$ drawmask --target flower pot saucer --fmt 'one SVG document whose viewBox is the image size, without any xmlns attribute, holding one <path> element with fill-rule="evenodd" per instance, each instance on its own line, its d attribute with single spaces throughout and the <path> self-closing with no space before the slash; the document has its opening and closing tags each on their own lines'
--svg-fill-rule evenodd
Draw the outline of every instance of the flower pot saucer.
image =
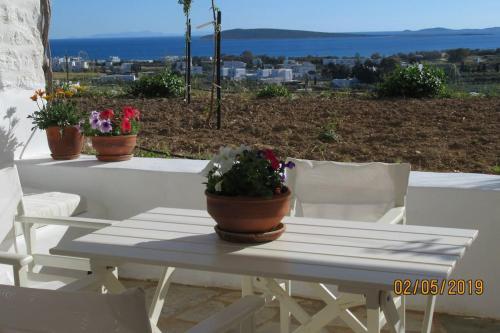
<svg viewBox="0 0 500 333">
<path fill-rule="evenodd" d="M 80 154 L 64 155 L 59 155 L 51 154 L 52 159 L 57 160 L 74 160 L 79 158 L 80 156 Z"/>
<path fill-rule="evenodd" d="M 234 243 L 245 243 L 249 244 L 264 243 L 273 241 L 279 238 L 286 230 L 286 226 L 281 222 L 277 227 L 272 230 L 268 232 L 260 233 L 241 233 L 231 232 L 223 230 L 216 226 L 214 228 L 219 237 L 223 240 Z"/>
<path fill-rule="evenodd" d="M 96 156 L 99 161 L 106 162 L 117 162 L 130 160 L 133 156 L 133 154 L 127 154 L 125 155 L 98 155 Z"/>
</svg>

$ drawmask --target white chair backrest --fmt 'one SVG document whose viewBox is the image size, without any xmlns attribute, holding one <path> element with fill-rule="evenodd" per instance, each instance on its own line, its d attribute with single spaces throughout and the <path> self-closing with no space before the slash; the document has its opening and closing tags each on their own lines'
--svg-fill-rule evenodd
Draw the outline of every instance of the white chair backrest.
<svg viewBox="0 0 500 333">
<path fill-rule="evenodd" d="M 0 251 L 8 251 L 15 242 L 14 217 L 19 211 L 22 206 L 22 198 L 23 194 L 16 166 L 0 169 Z"/>
<path fill-rule="evenodd" d="M 288 159 L 296 164 L 295 168 L 287 172 L 287 185 L 291 188 L 293 197 L 291 216 L 353 220 L 371 222 L 375 222 L 391 208 L 404 206 L 410 171 L 410 164 L 362 163 L 346 163 L 327 161 L 314 161 L 295 159 Z"/>
<path fill-rule="evenodd" d="M 0 285 L 0 332 L 31 333 L 45 333 L 92 332 L 151 333 L 151 327 L 146 310 L 145 296 L 144 291 L 137 289 L 128 291 L 120 295 L 101 294 L 44 290 L 6 286 Z"/>
</svg>

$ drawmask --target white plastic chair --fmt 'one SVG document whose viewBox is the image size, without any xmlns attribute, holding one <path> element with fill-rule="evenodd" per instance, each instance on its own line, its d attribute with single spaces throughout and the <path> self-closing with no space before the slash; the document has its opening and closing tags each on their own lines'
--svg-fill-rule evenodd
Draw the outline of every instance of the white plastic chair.
<svg viewBox="0 0 500 333">
<path fill-rule="evenodd" d="M 17 286 L 24 286 L 56 289 L 75 280 L 87 274 L 91 269 L 89 260 L 85 259 L 50 255 L 46 253 L 37 253 L 36 238 L 41 238 L 46 249 L 56 245 L 68 227 L 90 230 L 94 230 L 111 225 L 114 221 L 70 217 L 62 218 L 49 218 L 25 216 L 22 198 L 23 194 L 16 166 L 0 169 L 0 283 L 7 284 L 13 283 Z M 40 274 L 34 272 L 35 265 L 46 266 L 62 269 L 67 274 L 55 275 Z M 25 236 L 16 236 L 16 221 L 20 224 Z M 51 225 L 51 228 L 43 228 L 35 229 L 35 225 Z M 13 267 L 13 273 L 11 267 L 1 265 L 9 265 Z"/>
<path fill-rule="evenodd" d="M 148 333 L 153 331 L 146 309 L 144 290 L 138 289 L 129 290 L 119 295 L 102 295 L 78 292 L 52 291 L 4 286 L 0 286 L 0 332 L 7 333 L 50 333 L 87 332 L 91 333 L 110 332 L 133 333 Z M 264 299 L 257 296 L 246 296 L 213 316 L 190 329 L 187 333 L 223 333 L 235 328 L 264 305 Z"/>
<path fill-rule="evenodd" d="M 346 220 L 393 224 L 405 224 L 405 199 L 409 180 L 410 170 L 410 164 L 364 163 L 345 163 L 329 161 L 314 161 L 288 158 L 288 161 L 295 163 L 295 167 L 287 172 L 287 186 L 292 190 L 292 203 L 290 216 Z M 346 309 L 366 304 L 363 295 L 348 294 L 336 295 L 325 285 L 320 284 L 319 286 L 310 286 L 315 289 L 323 290 L 334 295 L 338 302 L 340 307 Z M 281 332 L 289 332 L 289 316 L 283 306 L 281 307 Z M 286 281 L 283 287 L 291 295 L 291 281 Z M 399 310 L 404 313 L 404 299 L 402 297 Z"/>
<path fill-rule="evenodd" d="M 410 164 L 362 163 L 345 163 L 326 161 L 314 161 L 295 159 L 288 159 L 295 163 L 296 167 L 287 173 L 287 185 L 292 189 L 292 216 L 349 220 L 395 224 L 404 223 L 405 209 L 405 197 L 407 192 L 410 170 Z"/>
</svg>

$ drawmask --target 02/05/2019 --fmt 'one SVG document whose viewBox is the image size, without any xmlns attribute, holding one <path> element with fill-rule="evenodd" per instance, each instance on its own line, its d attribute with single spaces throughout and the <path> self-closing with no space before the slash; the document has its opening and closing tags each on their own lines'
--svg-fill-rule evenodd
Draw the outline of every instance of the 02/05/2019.
<svg viewBox="0 0 500 333">
<path fill-rule="evenodd" d="M 484 294 L 484 282 L 480 279 L 475 280 L 455 279 L 446 280 L 446 279 L 441 280 L 435 279 L 425 279 L 419 280 L 399 279 L 394 281 L 393 289 L 394 293 L 398 296 L 423 295 L 475 295 L 479 296 Z"/>
</svg>

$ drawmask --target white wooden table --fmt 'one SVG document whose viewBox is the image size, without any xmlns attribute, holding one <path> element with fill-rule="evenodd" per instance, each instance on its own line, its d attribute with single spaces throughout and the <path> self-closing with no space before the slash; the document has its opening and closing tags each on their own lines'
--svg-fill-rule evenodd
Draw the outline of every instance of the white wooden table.
<svg viewBox="0 0 500 333">
<path fill-rule="evenodd" d="M 205 211 L 186 210 L 166 208 L 157 208 L 59 246 L 51 250 L 52 254 L 91 258 L 95 278 L 111 292 L 121 292 L 123 288 L 114 275 L 112 269 L 126 263 L 150 264 L 165 267 L 150 310 L 150 319 L 156 326 L 175 267 L 206 271 L 238 274 L 243 276 L 243 295 L 250 294 L 259 289 L 277 298 L 282 306 L 282 320 L 286 319 L 289 311 L 302 325 L 294 332 L 316 332 L 339 316 L 356 332 L 379 332 L 386 322 L 392 332 L 405 332 L 404 299 L 392 296 L 394 280 L 448 279 L 457 263 L 479 233 L 475 230 L 396 225 L 304 218 L 286 218 L 287 231 L 279 240 L 269 243 L 251 246 L 229 243 L 219 240 L 213 229 L 215 223 Z M 312 316 L 302 309 L 279 283 L 277 279 L 312 282 L 328 306 Z M 361 296 L 368 309 L 366 325 L 354 316 L 349 309 Z M 344 296 L 334 295 L 323 284 L 337 285 Z"/>
</svg>

